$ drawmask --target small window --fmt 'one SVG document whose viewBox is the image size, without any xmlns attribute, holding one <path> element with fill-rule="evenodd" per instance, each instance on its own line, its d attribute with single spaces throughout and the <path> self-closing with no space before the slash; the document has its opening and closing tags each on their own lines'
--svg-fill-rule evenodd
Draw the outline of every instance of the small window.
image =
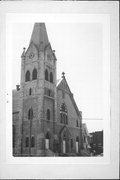
<svg viewBox="0 0 120 180">
<path fill-rule="evenodd" d="M 32 136 L 31 141 L 31 147 L 35 147 L 35 140 L 34 136 Z"/>
<path fill-rule="evenodd" d="M 33 94 L 32 93 L 32 89 L 30 87 L 29 91 L 29 95 Z"/>
<path fill-rule="evenodd" d="M 28 120 L 32 120 L 33 118 L 33 111 L 31 107 L 28 112 Z"/>
<path fill-rule="evenodd" d="M 49 81 L 48 80 L 48 70 L 46 68 L 45 73 L 45 80 Z"/>
<path fill-rule="evenodd" d="M 29 147 L 29 137 L 26 137 L 25 146 L 28 147 Z"/>
<path fill-rule="evenodd" d="M 66 118 L 64 112 L 63 114 L 63 123 L 66 124 L 65 119 Z"/>
<path fill-rule="evenodd" d="M 50 111 L 51 110 L 47 109 L 47 120 L 50 120 Z"/>
<path fill-rule="evenodd" d="M 76 127 L 79 127 L 78 120 L 76 120 Z"/>
<path fill-rule="evenodd" d="M 62 115 L 64 114 L 60 113 L 60 122 L 63 123 L 63 116 Z"/>
<path fill-rule="evenodd" d="M 67 109 L 65 103 L 63 103 L 60 108 L 60 121 L 61 123 L 68 124 L 68 116 Z"/>
<path fill-rule="evenodd" d="M 32 80 L 38 79 L 37 78 L 37 70 L 36 67 L 33 71 L 32 76 Z"/>
<path fill-rule="evenodd" d="M 53 83 L 53 74 L 54 73 L 50 72 L 50 82 Z"/>
<path fill-rule="evenodd" d="M 64 123 L 68 124 L 68 117 L 69 116 L 65 115 L 66 119 L 66 122 Z"/>
<path fill-rule="evenodd" d="M 28 81 L 30 81 L 30 72 L 28 70 L 26 73 L 25 79 L 26 83 Z"/>
</svg>

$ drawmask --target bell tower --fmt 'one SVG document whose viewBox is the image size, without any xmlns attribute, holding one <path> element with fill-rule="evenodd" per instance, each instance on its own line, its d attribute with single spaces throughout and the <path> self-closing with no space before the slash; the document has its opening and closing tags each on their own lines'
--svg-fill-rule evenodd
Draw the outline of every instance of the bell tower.
<svg viewBox="0 0 120 180">
<path fill-rule="evenodd" d="M 20 84 L 21 98 L 20 114 L 21 118 L 21 154 L 24 156 L 44 156 L 46 152 L 46 146 L 48 147 L 48 144 L 46 145 L 46 137 L 48 140 L 48 135 L 51 139 L 51 144 L 49 144 L 49 149 L 54 152 L 54 148 L 52 142 L 54 141 L 54 137 L 56 117 L 57 112 L 56 111 L 57 107 L 56 103 L 56 60 L 55 51 L 53 51 L 50 43 L 48 39 L 46 28 L 44 23 L 35 23 L 32 34 L 29 46 L 26 50 L 24 47 L 21 59 L 21 82 Z"/>
</svg>

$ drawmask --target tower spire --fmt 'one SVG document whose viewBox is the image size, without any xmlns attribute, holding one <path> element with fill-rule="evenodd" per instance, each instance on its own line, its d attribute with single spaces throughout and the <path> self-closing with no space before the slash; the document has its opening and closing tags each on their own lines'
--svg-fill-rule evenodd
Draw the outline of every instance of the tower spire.
<svg viewBox="0 0 120 180">
<path fill-rule="evenodd" d="M 47 33 L 45 25 L 45 23 L 35 23 L 34 26 L 30 42 L 31 44 L 32 42 L 39 48 L 42 43 L 43 48 L 44 47 L 49 44 L 48 36 Z"/>
</svg>

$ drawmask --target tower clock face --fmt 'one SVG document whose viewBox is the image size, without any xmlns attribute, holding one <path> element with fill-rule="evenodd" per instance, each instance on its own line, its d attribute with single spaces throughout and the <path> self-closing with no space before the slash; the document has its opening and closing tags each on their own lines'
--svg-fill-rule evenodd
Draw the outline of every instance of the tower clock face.
<svg viewBox="0 0 120 180">
<path fill-rule="evenodd" d="M 30 53 L 29 58 L 32 59 L 33 59 L 34 55 L 34 53 Z"/>
</svg>

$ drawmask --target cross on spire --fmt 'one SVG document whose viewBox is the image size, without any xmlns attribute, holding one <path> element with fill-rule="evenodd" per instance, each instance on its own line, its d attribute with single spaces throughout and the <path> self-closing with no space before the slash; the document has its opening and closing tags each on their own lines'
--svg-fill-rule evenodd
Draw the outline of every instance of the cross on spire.
<svg viewBox="0 0 120 180">
<path fill-rule="evenodd" d="M 65 74 L 66 73 L 62 72 L 62 78 L 65 78 Z"/>
<path fill-rule="evenodd" d="M 25 56 L 25 52 L 26 48 L 24 47 L 23 46 L 23 51 L 21 57 L 24 57 Z"/>
</svg>

